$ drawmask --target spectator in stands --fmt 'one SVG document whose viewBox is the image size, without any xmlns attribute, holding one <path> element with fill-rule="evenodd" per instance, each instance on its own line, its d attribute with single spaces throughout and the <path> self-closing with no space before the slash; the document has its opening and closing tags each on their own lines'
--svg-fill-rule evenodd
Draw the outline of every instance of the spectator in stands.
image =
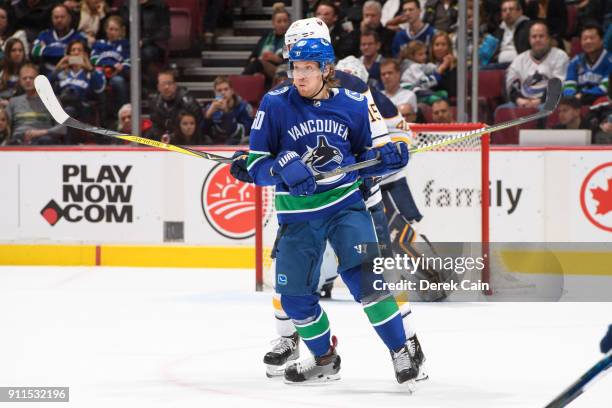
<svg viewBox="0 0 612 408">
<path fill-rule="evenodd" d="M 123 105 L 119 110 L 117 115 L 118 119 L 118 123 L 117 130 L 122 133 L 132 135 L 132 108 L 130 103 Z M 151 120 L 147 118 L 141 118 L 141 126 L 140 135 L 149 139 L 151 130 L 153 125 Z M 123 141 L 118 142 L 123 144 Z"/>
<path fill-rule="evenodd" d="M 382 13 L 382 6 L 377 0 L 368 0 L 363 4 L 362 11 L 363 18 L 359 26 L 359 36 L 361 37 L 365 33 L 375 32 L 377 34 L 380 51 L 379 52 L 383 57 L 387 58 L 392 56 L 392 51 L 391 47 L 395 33 L 394 31 L 389 29 L 382 25 L 381 21 Z"/>
<path fill-rule="evenodd" d="M 203 37 L 205 45 L 213 45 L 215 37 L 215 32 L 218 21 L 224 10 L 226 2 L 225 0 L 208 0 L 206 12 L 204 16 L 204 23 L 203 21 L 204 31 Z"/>
<path fill-rule="evenodd" d="M 453 120 L 449 102 L 443 99 L 435 101 L 432 105 L 432 123 L 452 123 Z"/>
<path fill-rule="evenodd" d="M 0 108 L 0 146 L 6 145 L 10 139 L 11 133 L 9 119 L 7 112 L 4 108 Z"/>
<path fill-rule="evenodd" d="M 43 63 L 43 74 L 48 75 L 54 70 L 56 65 L 66 54 L 66 46 L 77 39 L 86 43 L 87 39 L 84 34 L 75 30 L 71 27 L 72 19 L 67 7 L 62 4 L 58 4 L 52 10 L 51 18 L 52 20 L 52 28 L 42 31 L 38 36 L 33 45 L 32 53 L 32 57 L 35 61 Z"/>
<path fill-rule="evenodd" d="M 180 112 L 178 116 L 178 123 L 177 127 L 173 132 L 162 136 L 161 141 L 165 143 L 169 143 L 179 145 L 199 145 L 212 144 L 212 140 L 210 138 L 202 136 L 201 127 L 197 122 L 197 118 L 190 112 Z"/>
<path fill-rule="evenodd" d="M 4 54 L 4 50 L 8 41 L 14 38 L 21 40 L 22 44 L 25 48 L 25 54 L 27 55 L 29 51 L 28 46 L 27 37 L 24 30 L 17 30 L 15 26 L 15 19 L 12 10 L 9 6 L 0 6 L 0 59 L 2 59 Z"/>
<path fill-rule="evenodd" d="M 125 37 L 125 26 L 121 17 L 116 15 L 107 18 L 104 24 L 106 39 L 97 40 L 93 46 L 91 61 L 96 67 L 100 67 L 103 71 L 112 93 L 111 111 L 115 112 L 118 106 L 122 106 L 128 102 L 129 96 L 130 62 L 130 46 L 129 42 Z"/>
<path fill-rule="evenodd" d="M 428 46 L 435 31 L 433 27 L 421 20 L 421 10 L 419 0 L 405 0 L 402 6 L 403 14 L 405 15 L 408 28 L 400 31 L 395 34 L 392 45 L 392 52 L 394 57 L 398 57 L 402 47 L 412 41 L 418 40 Z"/>
<path fill-rule="evenodd" d="M 277 67 L 277 68 L 271 84 L 271 89 L 275 88 L 285 81 L 289 80 L 288 73 L 288 65 L 286 64 L 282 64 Z"/>
<path fill-rule="evenodd" d="M 26 57 L 25 48 L 21 40 L 17 38 L 12 38 L 7 41 L 5 48 L 5 56 L 1 64 L 0 79 L 0 105 L 5 107 L 8 103 L 8 99 L 15 95 L 19 78 L 19 70 L 26 62 Z"/>
<path fill-rule="evenodd" d="M 81 0 L 77 12 L 76 24 L 77 30 L 83 32 L 87 37 L 89 46 L 92 46 L 96 39 L 102 26 L 102 22 L 106 16 L 107 12 L 107 4 L 102 0 Z"/>
<path fill-rule="evenodd" d="M 377 32 L 373 31 L 361 31 L 360 41 L 361 61 L 367 69 L 369 76 L 368 85 L 380 90 L 384 88 L 383 87 L 380 75 L 380 63 L 383 57 L 379 52 L 381 47 L 380 38 Z"/>
<path fill-rule="evenodd" d="M 58 1 L 26 0 L 22 0 L 17 2 L 12 2 L 12 6 L 16 22 L 16 27 L 19 29 L 23 29 L 26 33 L 28 43 L 32 43 L 40 33 L 48 28 L 51 17 L 51 10 L 57 5 Z"/>
<path fill-rule="evenodd" d="M 225 144 L 229 145 L 242 144 L 248 144 L 248 137 L 253 119 L 253 109 L 250 104 L 240 98 L 234 91 L 227 76 L 219 76 L 214 80 L 215 100 L 208 104 L 205 109 L 205 133 L 209 135 L 212 139 L 214 144 Z"/>
<path fill-rule="evenodd" d="M 574 97 L 566 97 L 561 99 L 558 106 L 559 123 L 553 126 L 553 129 L 590 129 L 589 122 L 582 118 L 580 101 Z"/>
<path fill-rule="evenodd" d="M 19 72 L 19 86 L 23 89 L 25 93 L 10 99 L 7 111 L 12 134 L 8 144 L 60 144 L 62 136 L 65 132 L 65 128 L 60 125 L 54 126 L 54 121 L 46 108 L 43 104 L 34 87 L 34 79 L 39 73 L 38 68 L 34 65 L 30 63 L 26 63 L 21 68 Z"/>
<path fill-rule="evenodd" d="M 404 103 L 397 106 L 398 111 L 402 116 L 407 123 L 417 123 L 417 111 L 412 104 L 408 103 Z"/>
<path fill-rule="evenodd" d="M 439 67 L 432 63 L 427 63 L 427 48 L 425 44 L 419 41 L 411 41 L 407 46 L 403 48 L 400 54 L 400 58 L 401 82 L 407 84 L 410 88 L 417 96 L 419 102 L 430 104 L 435 100 L 448 97 L 446 91 L 442 90 L 435 91 L 439 84 L 441 78 L 440 73 L 441 69 L 446 69 L 446 64 Z"/>
<path fill-rule="evenodd" d="M 345 30 L 339 21 L 339 11 L 336 5 L 332 2 L 328 0 L 320 0 L 317 4 L 315 13 L 315 17 L 319 18 L 326 24 L 330 31 L 330 36 L 333 48 L 334 48 L 336 58 L 341 59 L 349 55 L 358 55 L 359 49 L 359 38 L 355 30 L 351 31 Z"/>
<path fill-rule="evenodd" d="M 590 108 L 589 121 L 591 127 L 593 138 L 593 143 L 598 144 L 612 144 L 612 88 L 608 87 L 608 96 L 597 99 Z M 612 79 L 612 71 L 609 75 L 608 82 Z"/>
<path fill-rule="evenodd" d="M 567 54 L 560 49 L 552 46 L 552 41 L 545 21 L 539 20 L 533 23 L 529 30 L 529 43 L 531 48 L 518 56 L 507 69 L 506 76 L 506 92 L 510 102 L 500 106 L 509 107 L 530 107 L 537 108 L 544 100 L 548 80 L 554 77 L 564 80 L 569 60 Z"/>
<path fill-rule="evenodd" d="M 89 123 L 93 122 L 95 117 L 93 108 L 96 103 L 103 103 L 103 93 L 106 86 L 106 81 L 104 75 L 95 69 L 89 59 L 89 54 L 85 44 L 80 40 L 74 40 L 68 44 L 65 56 L 60 60 L 51 76 L 50 80 L 54 85 L 55 90 L 65 110 L 70 116 Z M 77 141 L 77 132 L 68 131 L 66 143 L 74 145 Z"/>
<path fill-rule="evenodd" d="M 525 9 L 525 15 L 532 20 L 541 20 L 545 21 L 548 27 L 550 36 L 553 41 L 552 45 L 563 49 L 563 40 L 566 36 L 566 32 L 568 17 L 567 8 L 565 0 L 548 0 L 544 1 L 540 0 L 526 0 Z"/>
<path fill-rule="evenodd" d="M 382 59 L 380 66 L 381 78 L 384 89 L 382 93 L 390 99 L 396 107 L 402 104 L 408 103 L 412 105 L 415 111 L 417 110 L 417 99 L 416 94 L 412 91 L 403 87 L 400 81 L 401 77 L 399 63 L 393 59 Z"/>
<path fill-rule="evenodd" d="M 178 123 L 178 112 L 185 111 L 192 113 L 198 120 L 198 127 L 203 123 L 202 108 L 195 98 L 190 95 L 187 89 L 178 86 L 176 82 L 176 75 L 173 70 L 167 69 L 162 71 L 158 74 L 157 81 L 157 86 L 158 94 L 152 96 L 151 103 L 151 118 L 153 126 L 150 137 L 156 140 L 160 140 L 161 136 L 174 130 Z"/>
<path fill-rule="evenodd" d="M 503 0 L 501 7 L 501 13 L 502 21 L 499 27 L 493 34 L 494 43 L 490 50 L 492 57 L 488 56 L 491 61 L 498 64 L 498 67 L 503 68 L 507 67 L 519 54 L 525 51 L 529 48 L 529 18 L 523 15 L 522 8 L 519 0 Z"/>
<path fill-rule="evenodd" d="M 588 24 L 583 27 L 580 36 L 581 45 L 583 52 L 574 57 L 569 64 L 567 71 L 563 94 L 565 96 L 576 96 L 583 105 L 591 105 L 597 98 L 607 95 L 609 84 L 609 76 L 612 71 L 612 54 L 603 48 L 603 30 L 599 25 L 593 24 Z"/>
<path fill-rule="evenodd" d="M 154 87 L 155 81 L 161 66 L 165 63 L 166 55 L 167 43 L 170 37 L 170 12 L 165 0 L 139 0 L 141 7 L 140 6 L 141 19 L 140 23 L 141 39 L 139 44 L 141 55 L 141 63 L 143 68 L 143 72 L 146 76 L 144 84 L 149 87 Z M 129 2 L 125 2 L 120 10 L 120 14 L 127 27 L 129 24 Z"/>
<path fill-rule="evenodd" d="M 249 58 L 243 74 L 249 75 L 258 73 L 264 74 L 268 83 L 270 84 L 276 72 L 276 68 L 284 61 L 283 54 L 284 36 L 290 24 L 290 16 L 285 8 L 283 3 L 276 3 L 272 16 L 272 23 L 273 29 L 267 34 L 261 37 Z"/>
<path fill-rule="evenodd" d="M 457 83 L 457 60 L 454 55 L 452 41 L 449 34 L 441 31 L 435 33 L 432 39 L 431 46 L 429 49 L 429 62 L 436 64 L 436 71 L 440 77 L 438 86 L 434 88 L 435 91 L 440 90 L 445 91 L 448 96 L 452 97 L 456 95 Z"/>
<path fill-rule="evenodd" d="M 434 27 L 438 31 L 442 31 L 450 34 L 451 33 L 456 31 L 458 14 L 458 0 L 427 0 L 425 4 L 425 11 L 423 19 L 424 22 L 429 24 Z"/>
</svg>

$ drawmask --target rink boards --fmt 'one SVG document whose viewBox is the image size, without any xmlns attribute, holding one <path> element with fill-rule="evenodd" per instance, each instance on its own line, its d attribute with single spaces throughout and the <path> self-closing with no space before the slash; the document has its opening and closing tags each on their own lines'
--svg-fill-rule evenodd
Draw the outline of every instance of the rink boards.
<svg viewBox="0 0 612 408">
<path fill-rule="evenodd" d="M 209 161 L 151 149 L 85 147 L 72 149 L 29 149 L 7 148 L 0 150 L 0 214 L 0 264 L 49 264 L 220 267 L 250 267 L 254 264 L 255 200 L 254 187 L 236 182 L 229 174 L 227 167 Z M 612 242 L 612 148 L 494 148 L 490 155 L 490 241 L 533 242 Z M 431 152 L 414 156 L 406 171 L 415 200 L 425 217 L 422 223 L 430 238 L 436 241 L 480 241 L 480 174 L 478 152 Z M 269 206 L 264 213 L 268 226 L 266 235 L 274 234 L 276 224 Z M 231 155 L 231 148 L 216 148 L 222 154 Z"/>
</svg>

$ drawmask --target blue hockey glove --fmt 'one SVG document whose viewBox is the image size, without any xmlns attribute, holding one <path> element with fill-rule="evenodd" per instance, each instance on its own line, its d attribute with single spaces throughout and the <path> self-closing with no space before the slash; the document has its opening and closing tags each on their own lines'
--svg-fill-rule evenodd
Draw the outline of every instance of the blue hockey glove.
<svg viewBox="0 0 612 408">
<path fill-rule="evenodd" d="M 367 150 L 359 156 L 358 161 L 365 161 L 379 157 L 382 163 L 362 169 L 359 172 L 362 178 L 368 177 L 381 176 L 399 169 L 403 167 L 408 163 L 409 157 L 409 153 L 407 144 L 403 142 L 394 143 L 390 142 L 382 146 L 372 149 Z"/>
<path fill-rule="evenodd" d="M 230 170 L 231 175 L 238 180 L 247 183 L 253 183 L 253 179 L 249 174 L 247 170 L 248 151 L 242 150 L 237 150 L 232 157 L 232 162 Z"/>
<path fill-rule="evenodd" d="M 283 151 L 277 155 L 276 159 L 272 167 L 272 173 L 280 176 L 285 184 L 289 187 L 289 193 L 294 196 L 313 195 L 316 189 L 316 182 L 312 172 L 301 159 L 299 155 L 293 151 Z"/>
<path fill-rule="evenodd" d="M 601 351 L 602 353 L 606 353 L 612 349 L 612 325 L 610 325 L 607 333 L 601 341 L 600 345 Z"/>
<path fill-rule="evenodd" d="M 407 144 L 404 142 L 400 142 L 394 143 L 390 142 L 377 149 L 381 152 L 381 158 L 383 163 L 388 170 L 397 170 L 407 165 L 409 158 L 409 153 Z"/>
</svg>

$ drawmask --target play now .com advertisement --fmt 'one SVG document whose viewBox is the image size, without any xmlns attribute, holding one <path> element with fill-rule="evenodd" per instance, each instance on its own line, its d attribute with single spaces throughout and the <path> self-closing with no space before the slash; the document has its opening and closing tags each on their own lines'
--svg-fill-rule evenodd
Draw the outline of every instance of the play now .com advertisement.
<svg viewBox="0 0 612 408">
<path fill-rule="evenodd" d="M 229 174 L 228 167 L 214 162 L 166 152 L 141 149 L 133 150 L 84 150 L 0 150 L 0 241 L 6 243 L 63 243 L 142 244 L 183 243 L 193 245 L 253 245 L 255 229 L 255 187 L 237 181 Z M 612 242 L 612 149 L 504 151 L 490 153 L 490 179 L 488 185 L 490 201 L 490 241 L 520 242 Z M 480 241 L 482 195 L 479 152 L 428 152 L 414 156 L 405 171 L 415 200 L 424 217 L 419 226 L 432 241 L 447 242 Z M 264 217 L 267 221 L 266 236 L 274 234 L 276 228 L 270 191 L 264 193 L 265 202 Z M 234 152 L 228 149 L 219 153 L 229 156 Z"/>
</svg>

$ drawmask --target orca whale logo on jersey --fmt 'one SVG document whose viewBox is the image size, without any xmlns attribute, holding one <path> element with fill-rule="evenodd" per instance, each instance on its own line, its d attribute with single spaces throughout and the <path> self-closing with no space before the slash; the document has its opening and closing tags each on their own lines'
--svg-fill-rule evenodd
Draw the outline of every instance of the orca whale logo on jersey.
<svg viewBox="0 0 612 408">
<path fill-rule="evenodd" d="M 327 138 L 323 135 L 317 135 L 317 146 L 313 148 L 307 146 L 308 151 L 302 156 L 302 159 L 311 170 L 316 173 L 321 173 L 333 170 L 340 166 L 343 160 L 343 156 L 340 150 L 328 142 Z M 318 181 L 319 184 L 331 184 L 344 177 L 344 174 Z"/>
</svg>

